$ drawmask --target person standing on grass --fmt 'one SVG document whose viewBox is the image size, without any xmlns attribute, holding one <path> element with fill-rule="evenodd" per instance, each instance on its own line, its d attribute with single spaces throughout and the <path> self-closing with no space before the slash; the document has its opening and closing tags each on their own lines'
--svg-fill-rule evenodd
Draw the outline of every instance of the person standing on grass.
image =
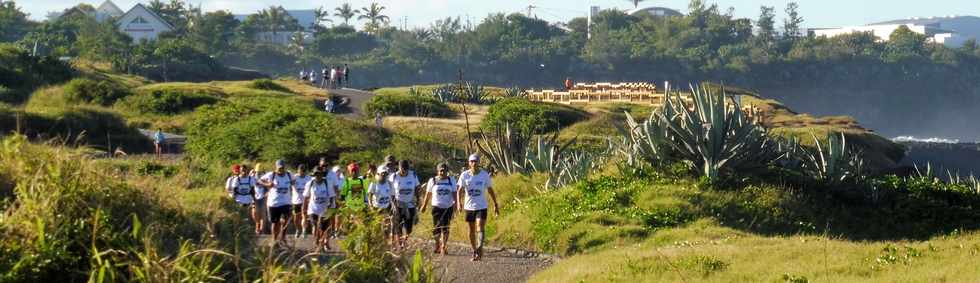
<svg viewBox="0 0 980 283">
<path fill-rule="evenodd" d="M 294 184 L 292 194 L 292 214 L 294 225 L 296 232 L 296 238 L 304 237 L 305 239 L 307 232 L 307 220 L 305 211 L 307 210 L 305 206 L 306 204 L 303 197 L 308 183 L 314 178 L 306 174 L 305 164 L 300 164 L 297 168 L 297 174 L 294 178 Z"/>
<path fill-rule="evenodd" d="M 345 62 L 343 70 L 344 80 L 345 81 L 348 88 L 351 88 L 352 86 L 350 79 L 350 69 L 348 65 Z"/>
<path fill-rule="evenodd" d="M 253 217 L 257 223 L 255 231 L 256 235 L 262 234 L 266 228 L 267 218 L 268 212 L 267 214 L 266 193 L 266 188 L 258 180 L 266 173 L 261 170 L 262 166 L 262 163 L 257 163 L 254 169 L 249 174 L 249 176 L 258 183 L 255 187 L 253 210 L 252 208 Z"/>
<path fill-rule="evenodd" d="M 337 195 L 335 184 L 331 183 L 329 179 L 324 177 L 329 173 L 318 166 L 313 173 L 314 178 L 311 182 L 307 183 L 303 195 L 307 209 L 305 211 L 312 221 L 314 230 L 314 236 L 318 249 L 330 250 L 329 242 L 331 230 L 332 217 L 334 213 L 335 208 L 333 204 Z"/>
<path fill-rule="evenodd" d="M 268 189 L 267 202 L 274 243 L 285 243 L 286 239 L 285 235 L 286 227 L 288 223 L 291 206 L 291 189 L 294 185 L 292 175 L 285 170 L 285 164 L 283 160 L 277 160 L 275 164 L 275 171 L 267 174 L 260 179 L 260 183 Z"/>
<path fill-rule="evenodd" d="M 165 136 L 162 131 L 162 129 L 158 128 L 156 132 L 154 134 L 154 138 L 155 154 L 157 158 L 161 157 L 163 153 L 163 149 L 165 141 Z"/>
<path fill-rule="evenodd" d="M 442 163 L 437 166 L 437 175 L 429 180 L 426 185 L 426 192 L 420 210 L 423 214 L 430 203 L 432 207 L 433 235 L 435 239 L 435 249 L 433 253 L 447 255 L 447 245 L 449 238 L 451 221 L 454 209 L 460 209 L 456 200 L 458 198 L 456 180 L 449 175 L 447 163 Z"/>
<path fill-rule="evenodd" d="M 488 216 L 488 204 L 486 196 L 489 193 L 494 205 L 494 212 L 495 216 L 499 216 L 499 208 L 495 193 L 492 188 L 492 182 L 490 174 L 486 171 L 480 168 L 480 160 L 479 155 L 474 153 L 468 157 L 468 165 L 469 169 L 460 174 L 458 186 L 458 190 L 464 192 L 459 194 L 457 202 L 462 203 L 462 210 L 465 211 L 465 219 L 469 226 L 469 237 L 473 252 L 472 261 L 478 261 L 482 259 L 485 239 L 485 227 Z"/>
<path fill-rule="evenodd" d="M 237 164 L 232 167 L 233 176 L 229 177 L 225 187 L 227 191 L 237 204 L 244 208 L 246 207 L 250 208 L 250 213 L 252 220 L 255 224 L 256 230 L 259 230 L 260 219 L 257 216 L 255 201 L 255 188 L 257 185 L 256 179 L 248 175 L 248 165 L 237 165 Z"/>
<path fill-rule="evenodd" d="M 389 181 L 388 183 L 389 172 L 387 167 L 381 166 L 378 170 L 377 174 L 375 176 L 375 181 L 369 184 L 368 192 L 371 205 L 373 208 L 383 216 L 382 226 L 389 238 L 389 244 L 394 245 L 396 240 L 394 232 L 394 225 L 392 221 L 392 211 L 391 204 L 394 194 Z"/>
<path fill-rule="evenodd" d="M 394 220 L 393 231 L 397 241 L 395 244 L 396 249 L 404 248 L 416 222 L 417 218 L 417 206 L 419 194 L 417 191 L 420 183 L 414 172 L 410 171 L 410 162 L 407 160 L 401 160 L 398 164 L 398 171 L 390 176 L 388 181 L 391 185 L 394 192 L 395 201 L 392 202 L 394 215 Z"/>
</svg>

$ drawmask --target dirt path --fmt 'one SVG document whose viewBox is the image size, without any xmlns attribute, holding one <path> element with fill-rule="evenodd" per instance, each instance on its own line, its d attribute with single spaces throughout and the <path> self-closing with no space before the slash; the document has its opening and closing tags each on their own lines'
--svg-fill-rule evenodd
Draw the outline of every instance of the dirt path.
<svg viewBox="0 0 980 283">
<path fill-rule="evenodd" d="M 431 259 L 436 273 L 441 282 L 490 282 L 494 283 L 517 282 L 524 282 L 533 274 L 554 263 L 557 259 L 551 256 L 511 249 L 491 247 L 486 247 L 483 260 L 476 262 L 470 260 L 471 251 L 468 244 L 458 243 L 451 243 L 449 250 L 449 255 L 432 255 L 433 242 L 415 239 L 405 251 L 402 256 L 412 257 L 416 249 L 423 251 L 426 258 Z M 287 240 L 287 249 L 300 255 L 314 252 L 315 248 L 312 237 L 300 238 L 290 235 Z M 321 253 L 321 257 L 335 257 L 343 255 L 336 240 L 331 240 L 332 251 Z M 257 245 L 271 246 L 272 242 L 271 236 L 263 235 L 257 238 Z"/>
<path fill-rule="evenodd" d="M 338 98 L 345 98 L 349 99 L 349 103 L 344 107 L 338 109 L 336 113 L 350 119 L 362 119 L 368 117 L 363 111 L 366 104 L 375 94 L 371 92 L 346 88 L 341 89 L 333 89 L 329 90 L 331 95 Z"/>
</svg>

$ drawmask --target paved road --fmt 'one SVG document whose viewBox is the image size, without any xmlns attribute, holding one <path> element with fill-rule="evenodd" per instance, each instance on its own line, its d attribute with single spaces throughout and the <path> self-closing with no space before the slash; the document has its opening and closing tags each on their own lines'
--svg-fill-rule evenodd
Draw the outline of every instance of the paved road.
<svg viewBox="0 0 980 283">
<path fill-rule="evenodd" d="M 344 116 L 351 119 L 362 119 L 368 117 L 363 111 L 366 104 L 375 94 L 371 92 L 346 88 L 341 89 L 334 89 L 328 90 L 332 95 L 339 98 L 347 98 L 351 101 L 346 106 L 337 110 L 337 114 Z"/>
</svg>

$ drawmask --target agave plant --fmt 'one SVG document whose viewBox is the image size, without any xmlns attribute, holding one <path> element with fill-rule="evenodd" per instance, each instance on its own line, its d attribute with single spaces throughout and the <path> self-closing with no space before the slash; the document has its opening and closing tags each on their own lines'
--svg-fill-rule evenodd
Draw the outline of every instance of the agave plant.
<svg viewBox="0 0 980 283">
<path fill-rule="evenodd" d="M 523 173 L 537 172 L 553 172 L 558 166 L 559 162 L 567 148 L 575 142 L 576 138 L 562 144 L 558 143 L 558 134 L 556 133 L 547 138 L 543 137 L 538 137 L 535 144 L 527 146 L 523 161 L 518 165 Z"/>
<path fill-rule="evenodd" d="M 503 129 L 499 128 L 495 128 L 493 135 L 488 135 L 481 130 L 480 134 L 481 138 L 477 141 L 478 148 L 483 155 L 487 156 L 497 170 L 501 170 L 507 174 L 513 174 L 522 172 L 522 168 L 517 161 L 522 160 L 525 156 L 526 149 L 531 137 L 527 134 L 517 131 L 512 130 L 508 122 Z"/>
<path fill-rule="evenodd" d="M 519 87 L 515 86 L 505 90 L 504 95 L 504 97 L 513 98 L 526 98 L 526 94 L 525 90 Z"/>
<path fill-rule="evenodd" d="M 710 180 L 717 180 L 723 171 L 764 166 L 777 158 L 778 154 L 774 143 L 767 135 L 765 129 L 748 119 L 733 100 L 730 105 L 726 105 L 727 96 L 722 88 L 722 94 L 716 94 L 706 87 L 691 87 L 691 98 L 693 102 L 687 105 L 679 92 L 672 92 L 668 89 L 663 110 L 656 117 L 661 126 L 667 129 L 671 142 L 667 142 L 678 155 L 702 175 Z"/>
<path fill-rule="evenodd" d="M 489 98 L 485 90 L 484 86 L 478 84 L 472 83 L 466 83 L 466 85 L 462 88 L 463 92 L 460 97 L 467 103 L 474 104 L 483 104 L 489 102 Z"/>
<path fill-rule="evenodd" d="M 600 163 L 599 155 L 583 151 L 577 151 L 569 154 L 558 162 L 557 167 L 549 173 L 549 178 L 546 183 L 545 187 L 549 189 L 563 187 L 581 181 L 596 169 Z"/>
<path fill-rule="evenodd" d="M 455 87 L 451 84 L 447 84 L 432 90 L 433 91 L 429 94 L 433 97 L 439 100 L 444 103 L 455 102 L 459 100 L 460 96 L 458 92 Z"/>
<path fill-rule="evenodd" d="M 657 112 L 652 113 L 648 120 L 642 123 L 638 123 L 628 112 L 625 112 L 627 129 L 620 127 L 617 128 L 623 136 L 622 142 L 618 143 L 617 150 L 626 160 L 627 164 L 631 167 L 638 164 L 640 158 L 655 166 L 664 165 L 672 160 L 671 152 L 673 148 L 668 144 L 671 142 L 668 130 L 662 123 L 662 119 L 658 119 Z"/>
<path fill-rule="evenodd" d="M 859 154 L 848 147 L 845 136 L 841 133 L 837 134 L 831 133 L 827 137 L 828 143 L 824 144 L 813 135 L 816 149 L 808 154 L 803 166 L 804 172 L 819 180 L 834 183 L 839 183 L 859 175 L 863 169 L 863 161 Z"/>
</svg>

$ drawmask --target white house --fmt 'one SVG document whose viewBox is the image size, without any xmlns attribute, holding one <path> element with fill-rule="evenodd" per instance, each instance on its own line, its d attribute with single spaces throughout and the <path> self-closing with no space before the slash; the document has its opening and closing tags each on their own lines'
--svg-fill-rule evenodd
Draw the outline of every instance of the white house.
<svg viewBox="0 0 980 283">
<path fill-rule="evenodd" d="M 143 39 L 150 40 L 155 40 L 161 33 L 173 31 L 174 27 L 159 16 L 141 4 L 137 4 L 116 20 L 120 30 L 130 36 L 135 42 Z"/>
<path fill-rule="evenodd" d="M 117 18 L 123 15 L 124 13 L 121 9 L 110 0 L 106 0 L 106 1 L 96 8 L 94 16 L 97 22 L 101 22 L 113 18 Z"/>
<path fill-rule="evenodd" d="M 871 32 L 877 37 L 879 41 L 888 41 L 891 33 L 902 26 L 906 26 L 914 32 L 926 35 L 928 39 L 932 42 L 943 44 L 950 47 L 960 47 L 968 40 L 980 37 L 980 18 L 969 16 L 951 16 L 947 17 L 913 18 L 904 20 L 897 20 L 871 24 L 863 26 L 857 26 L 837 28 L 821 28 L 809 29 L 809 32 L 815 36 L 821 36 L 832 37 L 840 35 L 858 32 Z"/>
</svg>

